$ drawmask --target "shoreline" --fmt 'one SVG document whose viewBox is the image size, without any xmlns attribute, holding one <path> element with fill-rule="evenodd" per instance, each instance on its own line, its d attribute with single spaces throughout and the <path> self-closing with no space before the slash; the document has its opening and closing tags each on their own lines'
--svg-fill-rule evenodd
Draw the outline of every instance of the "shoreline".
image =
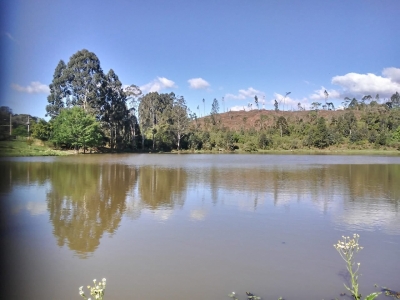
<svg viewBox="0 0 400 300">
<path fill-rule="evenodd" d="M 220 149 L 210 150 L 173 150 L 168 152 L 147 150 L 129 151 L 105 151 L 87 152 L 83 155 L 110 154 L 145 154 L 143 153 L 152 154 L 248 154 L 279 155 L 375 155 L 396 156 L 400 156 L 400 151 L 393 148 L 387 149 L 359 149 L 335 148 L 320 149 L 303 149 L 287 150 L 279 149 L 250 151 L 252 152 L 242 150 L 228 151 Z M 58 150 L 40 143 L 37 141 L 33 141 L 30 146 L 25 140 L 18 140 L 14 141 L 0 141 L 0 157 L 21 157 L 44 156 L 57 156 L 82 155 L 83 152 L 76 153 L 76 150 Z"/>
</svg>

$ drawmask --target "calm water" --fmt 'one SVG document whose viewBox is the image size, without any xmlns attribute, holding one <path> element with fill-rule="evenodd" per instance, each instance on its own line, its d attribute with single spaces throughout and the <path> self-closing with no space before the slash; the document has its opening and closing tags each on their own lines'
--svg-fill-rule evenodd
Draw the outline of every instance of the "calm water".
<svg viewBox="0 0 400 300">
<path fill-rule="evenodd" d="M 89 284 L 93 278 L 107 277 L 106 299 L 228 299 L 227 294 L 234 290 L 241 296 L 249 290 L 267 299 L 331 299 L 344 292 L 343 282 L 347 279 L 344 263 L 332 245 L 343 235 L 360 234 L 360 243 L 365 247 L 355 259 L 361 263 L 361 292 L 375 292 L 374 283 L 400 290 L 400 157 L 267 155 L 135 155 L 102 155 L 47 158 L 12 158 L 0 160 L 1 180 L 0 187 L 1 215 L 2 283 L 2 294 L 9 299 L 79 299 L 78 287 Z"/>
</svg>

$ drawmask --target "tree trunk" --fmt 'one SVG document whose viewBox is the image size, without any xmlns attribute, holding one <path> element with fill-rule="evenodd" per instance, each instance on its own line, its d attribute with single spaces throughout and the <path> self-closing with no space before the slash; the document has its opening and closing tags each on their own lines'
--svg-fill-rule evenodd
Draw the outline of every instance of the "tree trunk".
<svg viewBox="0 0 400 300">
<path fill-rule="evenodd" d="M 153 143 L 152 148 L 154 151 L 155 147 L 155 135 L 153 131 L 152 133 L 152 139 Z"/>
<path fill-rule="evenodd" d="M 137 124 L 133 124 L 133 128 L 132 133 L 133 131 L 132 142 L 132 148 L 135 149 L 136 149 L 136 129 L 135 131 L 136 126 L 135 125 Z"/>
</svg>

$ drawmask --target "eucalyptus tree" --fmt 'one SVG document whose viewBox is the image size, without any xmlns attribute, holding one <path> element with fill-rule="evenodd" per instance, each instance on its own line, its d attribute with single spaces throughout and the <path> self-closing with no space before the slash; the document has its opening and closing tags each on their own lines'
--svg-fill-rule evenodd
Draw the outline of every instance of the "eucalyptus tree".
<svg viewBox="0 0 400 300">
<path fill-rule="evenodd" d="M 213 125 L 216 125 L 217 123 L 217 117 L 219 110 L 219 104 L 217 99 L 215 97 L 212 104 L 211 114 L 210 112 L 211 118 Z"/>
<path fill-rule="evenodd" d="M 324 89 L 325 103 L 325 104 L 328 110 L 335 110 L 334 104 L 331 102 L 327 102 L 329 97 L 329 93 L 325 90 Z"/>
<path fill-rule="evenodd" d="M 102 106 L 104 105 L 105 95 L 106 80 L 100 65 L 100 61 L 94 53 L 84 49 L 72 55 L 67 65 L 61 59 L 54 72 L 52 83 L 49 86 L 50 90 L 50 94 L 47 99 L 49 104 L 46 106 L 47 115 L 53 118 L 59 115 L 61 110 L 66 107 L 78 106 L 83 108 L 85 112 L 89 112 L 95 114 L 97 118 L 100 118 Z"/>
<path fill-rule="evenodd" d="M 400 108 L 400 94 L 397 92 L 393 94 L 390 99 L 391 99 L 393 109 L 394 108 Z"/>
<path fill-rule="evenodd" d="M 172 119 L 171 130 L 173 133 L 176 140 L 177 148 L 179 152 L 180 148 L 180 143 L 182 138 L 188 133 L 189 129 L 189 120 L 188 116 L 189 110 L 187 106 L 186 102 L 183 96 L 174 99 L 172 110 Z M 197 118 L 196 121 L 197 123 Z"/>
<path fill-rule="evenodd" d="M 72 55 L 65 70 L 66 82 L 66 87 L 70 96 L 67 102 L 67 106 L 78 106 L 83 108 L 85 112 L 93 113 L 98 116 L 104 104 L 105 98 L 106 80 L 98 58 L 93 52 L 84 49 Z"/>
<path fill-rule="evenodd" d="M 127 97 L 122 87 L 122 84 L 119 79 L 115 72 L 111 69 L 105 77 L 106 82 L 105 95 L 105 102 L 103 106 L 101 111 L 102 119 L 107 125 L 110 135 L 110 147 L 112 150 L 115 146 L 120 149 L 122 140 L 121 135 L 121 131 L 123 131 L 128 120 L 128 110 L 126 104 Z"/>
<path fill-rule="evenodd" d="M 318 110 L 321 105 L 321 103 L 317 102 L 313 102 L 312 104 L 311 102 L 312 109 L 314 109 L 315 111 L 319 111 Z"/>
<path fill-rule="evenodd" d="M 361 98 L 363 99 L 361 99 L 363 104 L 367 104 L 364 102 L 368 101 L 371 101 L 372 100 L 372 96 L 370 95 L 366 95 Z"/>
<path fill-rule="evenodd" d="M 142 149 L 144 149 L 145 134 L 148 129 L 152 128 L 153 150 L 154 148 L 154 138 L 156 121 L 155 114 L 155 108 L 157 104 L 158 98 L 158 92 L 152 92 L 145 95 L 140 98 L 140 103 L 138 108 L 139 120 L 141 129 L 142 137 Z"/>
<path fill-rule="evenodd" d="M 274 101 L 274 108 L 275 112 L 278 112 L 279 110 L 279 105 L 276 99 Z"/>
<path fill-rule="evenodd" d="M 259 103 L 257 95 L 255 95 L 254 98 L 255 103 L 257 107 L 258 110 L 259 108 Z"/>
<path fill-rule="evenodd" d="M 151 92 L 140 98 L 139 111 L 139 120 L 142 132 L 142 148 L 144 148 L 144 135 L 146 131 L 151 130 L 152 140 L 152 146 L 153 150 L 155 149 L 156 139 L 155 139 L 158 129 L 161 125 L 165 125 L 171 122 L 171 111 L 175 97 L 174 93 L 165 94 L 167 93 L 160 94 L 157 92 Z"/>
<path fill-rule="evenodd" d="M 139 123 L 138 121 L 139 117 L 138 110 L 140 101 L 139 97 L 143 94 L 139 87 L 133 84 L 131 84 L 131 85 L 124 88 L 124 91 L 126 95 L 127 99 L 127 103 L 129 104 L 128 108 L 129 120 L 129 124 L 132 135 L 131 144 L 132 142 L 132 148 L 135 149 L 137 148 L 136 136 L 139 131 L 137 127 L 139 127 Z"/>
<path fill-rule="evenodd" d="M 46 107 L 46 116 L 50 116 L 52 118 L 58 116 L 62 108 L 64 108 L 66 104 L 65 102 L 69 96 L 69 92 L 67 88 L 66 71 L 67 66 L 63 60 L 60 60 L 54 72 L 52 82 L 49 86 L 50 90 L 50 94 L 48 95 L 47 100 L 49 104 Z"/>
</svg>

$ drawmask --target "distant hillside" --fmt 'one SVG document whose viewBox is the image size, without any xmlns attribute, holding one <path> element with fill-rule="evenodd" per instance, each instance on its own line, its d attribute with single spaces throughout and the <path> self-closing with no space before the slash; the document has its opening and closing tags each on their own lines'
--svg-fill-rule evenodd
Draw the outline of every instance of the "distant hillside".
<svg viewBox="0 0 400 300">
<path fill-rule="evenodd" d="M 220 126 L 235 131 L 243 129 L 246 130 L 253 128 L 256 130 L 273 126 L 276 124 L 276 121 L 281 115 L 287 119 L 288 123 L 301 120 L 304 122 L 311 122 L 315 116 L 319 117 L 323 117 L 327 120 L 334 118 L 338 118 L 350 110 L 340 110 L 334 111 L 330 110 L 308 111 L 279 111 L 277 112 L 273 110 L 252 110 L 250 111 L 232 111 L 218 114 L 217 118 Z M 211 122 L 211 116 L 207 116 L 198 119 L 199 127 L 203 128 L 205 124 L 204 123 Z M 356 118 L 359 119 L 363 113 L 362 111 L 352 110 Z"/>
</svg>

